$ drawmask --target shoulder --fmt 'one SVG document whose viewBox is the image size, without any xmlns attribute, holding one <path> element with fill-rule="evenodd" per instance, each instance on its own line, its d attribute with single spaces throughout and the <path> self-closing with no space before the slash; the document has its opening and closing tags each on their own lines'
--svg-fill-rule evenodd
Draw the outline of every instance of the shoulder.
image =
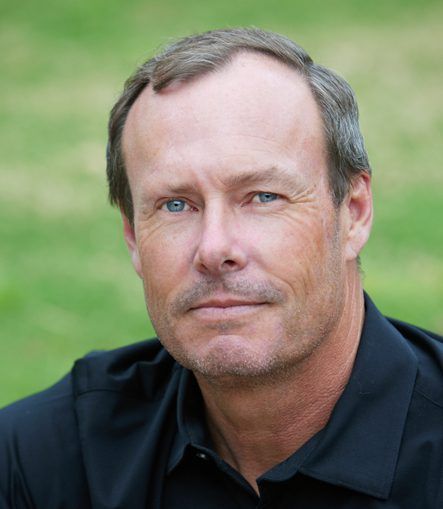
<svg viewBox="0 0 443 509">
<path fill-rule="evenodd" d="M 100 406 L 102 412 L 114 412 L 114 404 L 125 410 L 128 400 L 139 397 L 156 399 L 170 382 L 171 374 L 176 368 L 174 362 L 155 339 L 105 352 L 95 352 L 75 362 L 72 371 L 60 381 L 48 389 L 19 401 L 0 410 L 0 499 L 13 496 L 31 500 L 36 507 L 89 507 L 81 432 L 85 398 L 94 407 Z M 15 502 L 14 507 L 29 507 L 25 502 Z M 111 395 L 113 403 L 110 410 L 109 398 L 102 395 Z M 55 497 L 51 504 L 51 496 Z"/>
<path fill-rule="evenodd" d="M 71 488 L 73 492 L 77 491 L 81 475 L 78 437 L 76 431 L 72 392 L 72 378 L 69 374 L 51 388 L 12 404 L 0 411 L 0 493 L 12 507 L 28 507 L 30 500 L 38 500 L 44 493 L 48 478 L 53 479 L 55 491 L 59 488 L 59 484 L 65 484 L 68 477 L 68 469 L 72 471 Z"/>
<path fill-rule="evenodd" d="M 162 393 L 168 385 L 172 372 L 179 367 L 157 340 L 149 340 L 113 350 L 93 352 L 76 361 L 71 372 L 50 388 L 16 402 L 0 410 L 0 442 L 4 448 L 5 439 L 14 444 L 14 448 L 9 447 L 16 452 L 28 446 L 32 449 L 34 439 L 38 436 L 38 443 L 43 450 L 43 445 L 55 444 L 59 439 L 68 440 L 74 438 L 77 427 L 76 406 L 77 400 L 84 394 L 94 392 L 114 392 L 124 396 L 142 393 L 145 398 L 151 399 Z"/>
<path fill-rule="evenodd" d="M 418 369 L 415 390 L 429 401 L 443 409 L 443 337 L 435 333 L 410 324 L 402 321 L 389 318 L 390 323 L 395 327 L 411 350 L 417 360 L 417 367 Z"/>
<path fill-rule="evenodd" d="M 149 340 L 113 350 L 93 352 L 75 362 L 72 371 L 50 388 L 16 402 L 0 410 L 0 442 L 4 444 L 5 438 L 13 439 L 16 446 L 34 439 L 37 434 L 40 442 L 46 438 L 53 442 L 57 439 L 53 432 L 60 431 L 70 439 L 69 432 L 76 427 L 75 405 L 77 398 L 87 392 L 113 391 L 120 393 L 135 394 L 141 391 L 146 395 L 147 390 L 150 396 L 162 391 L 168 383 L 171 374 L 178 366 L 166 352 L 157 340 Z"/>
<path fill-rule="evenodd" d="M 396 481 L 392 492 L 398 496 L 411 492 L 411 486 L 415 494 L 420 493 L 420 500 L 417 500 L 417 507 L 423 504 L 427 507 L 441 507 L 443 493 L 440 481 L 443 473 L 443 338 L 437 334 L 401 321 L 389 319 L 412 353 L 416 363 L 416 375 L 402 434 L 402 440 L 397 463 L 396 474 Z"/>
<path fill-rule="evenodd" d="M 71 420 L 73 407 L 72 392 L 72 375 L 68 375 L 50 388 L 12 404 L 0 410 L 0 442 L 2 446 L 7 438 L 14 444 L 14 448 L 10 447 L 8 453 L 18 452 L 23 448 L 28 446 L 32 448 L 32 444 L 35 433 L 44 429 L 48 431 L 55 427 L 66 428 L 65 424 L 72 424 Z M 44 440 L 45 435 L 40 435 L 40 440 Z"/>
</svg>

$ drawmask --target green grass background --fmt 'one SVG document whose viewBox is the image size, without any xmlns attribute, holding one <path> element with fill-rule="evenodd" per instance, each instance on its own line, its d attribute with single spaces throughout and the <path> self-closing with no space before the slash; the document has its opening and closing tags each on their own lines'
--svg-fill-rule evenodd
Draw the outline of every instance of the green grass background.
<svg viewBox="0 0 443 509">
<path fill-rule="evenodd" d="M 443 130 L 443 5 L 440 1 L 380 0 L 304 0 L 262 1 L 244 0 L 206 1 L 76 0 L 50 0 L 11 2 L 0 2 L 0 392 L 0 406 L 49 385 L 69 369 L 74 359 L 93 349 L 111 348 L 151 336 L 153 332 L 145 313 L 141 285 L 133 273 L 123 240 L 118 214 L 107 205 L 104 171 L 107 114 L 130 71 L 159 47 L 175 37 L 217 27 L 251 25 L 282 32 L 305 46 L 316 60 L 339 71 L 351 82 L 359 100 L 363 130 L 373 166 L 376 219 L 372 237 L 362 257 L 366 287 L 383 312 L 443 333 L 443 153 L 441 145 Z"/>
</svg>

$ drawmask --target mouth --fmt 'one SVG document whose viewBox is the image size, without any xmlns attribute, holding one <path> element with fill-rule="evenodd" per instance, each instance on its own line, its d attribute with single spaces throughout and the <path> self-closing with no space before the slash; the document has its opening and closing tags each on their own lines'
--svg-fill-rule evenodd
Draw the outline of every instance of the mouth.
<svg viewBox="0 0 443 509">
<path fill-rule="evenodd" d="M 267 302 L 246 300 L 234 299 L 211 299 L 200 303 L 190 308 L 190 311 L 201 319 L 212 320 L 229 319 L 256 312 L 262 308 Z"/>
</svg>

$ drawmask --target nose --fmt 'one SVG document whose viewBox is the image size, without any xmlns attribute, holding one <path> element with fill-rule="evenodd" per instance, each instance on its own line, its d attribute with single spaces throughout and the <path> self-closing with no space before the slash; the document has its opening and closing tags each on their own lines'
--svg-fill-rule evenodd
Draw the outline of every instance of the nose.
<svg viewBox="0 0 443 509">
<path fill-rule="evenodd" d="M 203 214 L 199 241 L 194 258 L 194 266 L 198 271 L 207 275 L 217 276 L 241 270 L 247 265 L 247 256 L 244 243 L 241 238 L 241 228 L 232 211 L 227 210 L 220 207 L 215 207 L 211 209 L 207 208 Z"/>
</svg>

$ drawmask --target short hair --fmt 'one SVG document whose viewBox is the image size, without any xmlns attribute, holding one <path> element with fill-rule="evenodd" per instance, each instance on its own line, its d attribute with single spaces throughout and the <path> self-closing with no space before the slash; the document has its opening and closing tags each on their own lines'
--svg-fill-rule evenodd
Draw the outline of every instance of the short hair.
<svg viewBox="0 0 443 509">
<path fill-rule="evenodd" d="M 228 64 L 239 52 L 254 52 L 272 57 L 297 71 L 306 81 L 320 110 L 326 142 L 328 158 L 328 176 L 333 203 L 338 207 L 348 193 L 354 177 L 363 172 L 370 174 L 371 170 L 358 121 L 358 106 L 352 90 L 348 83 L 334 72 L 314 62 L 305 50 L 287 37 L 255 28 L 236 28 L 215 30 L 183 38 L 168 46 L 161 52 L 141 65 L 126 82 L 122 93 L 111 111 L 108 128 L 107 169 L 110 203 L 119 206 L 132 224 L 134 216 L 133 204 L 122 151 L 122 139 L 123 129 L 130 109 L 144 88 L 150 84 L 156 93 L 174 83 L 184 82 L 220 69 Z"/>
</svg>

